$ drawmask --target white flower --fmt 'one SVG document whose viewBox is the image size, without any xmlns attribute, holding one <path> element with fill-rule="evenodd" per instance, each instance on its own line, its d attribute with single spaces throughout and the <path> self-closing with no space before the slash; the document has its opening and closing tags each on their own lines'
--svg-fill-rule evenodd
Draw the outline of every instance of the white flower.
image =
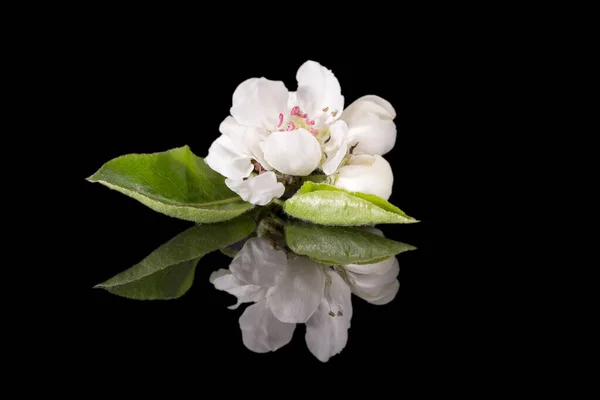
<svg viewBox="0 0 600 400">
<path fill-rule="evenodd" d="M 237 308 L 242 302 L 255 302 L 246 308 L 239 320 L 244 346 L 255 352 L 262 353 L 279 349 L 291 340 L 296 323 L 306 323 L 305 341 L 312 354 L 322 362 L 341 352 L 347 343 L 352 313 L 351 292 L 374 304 L 384 304 L 392 300 L 398 291 L 397 275 L 399 270 L 395 258 L 371 265 L 350 265 L 344 268 L 333 269 L 312 261 L 308 257 L 299 256 L 288 259 L 284 251 L 274 249 L 269 241 L 263 238 L 250 238 L 231 263 L 229 270 L 220 269 L 211 275 L 210 280 L 217 289 L 226 291 L 238 298 L 237 304 L 228 308 Z"/>
<path fill-rule="evenodd" d="M 298 87 L 296 92 L 289 92 L 283 82 L 270 80 L 263 77 L 249 79 L 241 83 L 234 92 L 229 116 L 219 125 L 221 136 L 212 143 L 205 161 L 210 167 L 226 177 L 226 185 L 246 201 L 259 205 L 265 205 L 274 198 L 281 197 L 285 191 L 283 175 L 301 177 L 320 169 L 326 176 L 334 174 L 347 156 L 349 145 L 354 146 L 353 154 L 383 154 L 393 147 L 397 131 L 392 120 L 396 113 L 388 102 L 376 96 L 366 96 L 356 101 L 343 111 L 344 101 L 338 80 L 330 70 L 313 61 L 306 61 L 298 70 L 296 76 Z"/>
<path fill-rule="evenodd" d="M 388 162 L 382 157 L 378 155 L 357 155 L 349 158 L 348 162 L 339 169 L 338 173 L 330 177 L 330 183 L 337 187 L 353 192 L 362 192 L 376 195 L 386 200 L 391 196 L 393 183 L 393 172 Z"/>
</svg>

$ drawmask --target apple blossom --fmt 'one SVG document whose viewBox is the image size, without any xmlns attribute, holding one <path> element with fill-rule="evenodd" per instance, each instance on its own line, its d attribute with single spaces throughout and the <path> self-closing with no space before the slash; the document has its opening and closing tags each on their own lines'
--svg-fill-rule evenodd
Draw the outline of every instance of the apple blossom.
<svg viewBox="0 0 600 400">
<path fill-rule="evenodd" d="M 257 205 L 266 205 L 274 198 L 280 198 L 285 192 L 285 182 L 317 173 L 329 176 L 337 173 L 339 166 L 347 164 L 350 148 L 354 154 L 383 154 L 391 149 L 395 142 L 396 130 L 393 120 L 396 112 L 387 101 L 376 96 L 363 96 L 344 110 L 344 100 L 338 80 L 330 70 L 313 61 L 306 61 L 297 71 L 296 78 L 298 85 L 296 92 L 289 92 L 283 82 L 260 78 L 250 78 L 240 84 L 233 93 L 230 115 L 218 126 L 221 136 L 215 140 L 209 149 L 205 162 L 214 170 L 226 177 L 225 184 L 244 200 Z"/>
</svg>

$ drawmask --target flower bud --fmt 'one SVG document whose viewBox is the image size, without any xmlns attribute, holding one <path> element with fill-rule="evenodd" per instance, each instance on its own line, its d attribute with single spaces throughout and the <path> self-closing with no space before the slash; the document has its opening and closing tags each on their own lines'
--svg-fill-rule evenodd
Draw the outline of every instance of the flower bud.
<svg viewBox="0 0 600 400">
<path fill-rule="evenodd" d="M 353 192 L 359 192 L 377 195 L 383 199 L 388 200 L 392 193 L 393 177 L 392 169 L 387 161 L 382 157 L 378 155 L 358 155 L 352 157 L 347 164 L 340 168 L 334 179 L 334 186 Z"/>
</svg>

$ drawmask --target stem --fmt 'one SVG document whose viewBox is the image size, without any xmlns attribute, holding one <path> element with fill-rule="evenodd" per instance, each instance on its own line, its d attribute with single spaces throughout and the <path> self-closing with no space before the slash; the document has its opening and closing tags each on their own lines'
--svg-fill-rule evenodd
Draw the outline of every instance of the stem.
<svg viewBox="0 0 600 400">
<path fill-rule="evenodd" d="M 272 219 L 277 223 L 282 226 L 285 226 L 286 222 L 282 219 L 277 216 L 273 213 L 272 213 L 268 216 Z"/>
<path fill-rule="evenodd" d="M 285 202 L 278 198 L 273 198 L 272 201 L 274 203 L 282 207 L 283 207 L 284 203 Z"/>
</svg>

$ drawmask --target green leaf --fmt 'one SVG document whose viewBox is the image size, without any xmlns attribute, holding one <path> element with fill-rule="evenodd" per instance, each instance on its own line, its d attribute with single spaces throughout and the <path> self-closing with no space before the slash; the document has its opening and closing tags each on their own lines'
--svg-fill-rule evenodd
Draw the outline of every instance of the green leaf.
<svg viewBox="0 0 600 400">
<path fill-rule="evenodd" d="M 104 289 L 116 295 L 133 299 L 144 300 L 169 299 L 177 298 L 185 294 L 192 284 L 196 266 L 201 257 L 211 252 L 237 242 L 250 235 L 255 229 L 254 221 L 249 216 L 242 216 L 232 220 L 213 224 L 197 225 L 183 232 L 161 246 L 139 263 L 95 287 Z"/>
<path fill-rule="evenodd" d="M 386 238 L 368 229 L 351 227 L 335 227 L 301 223 L 286 224 L 285 231 L 286 242 L 289 248 L 297 254 L 308 256 L 315 261 L 332 265 L 359 264 L 369 264 L 378 262 L 403 252 L 416 249 L 416 247 Z"/>
<path fill-rule="evenodd" d="M 419 221 L 407 215 L 401 210 L 387 201 L 375 195 L 356 192 L 351 192 L 326 184 L 320 184 L 306 181 L 299 191 L 284 203 L 284 210 L 287 214 L 299 219 L 322 225 L 353 226 L 398 223 L 415 223 Z"/>
<path fill-rule="evenodd" d="M 137 200 L 154 210 L 169 216 L 198 223 L 212 223 L 231 219 L 253 208 L 252 204 L 245 202 L 225 185 L 223 176 L 211 169 L 202 158 L 194 155 L 187 145 L 164 152 L 148 154 L 130 154 L 113 159 L 105 164 L 87 180 L 91 182 L 97 182 Z"/>
</svg>

